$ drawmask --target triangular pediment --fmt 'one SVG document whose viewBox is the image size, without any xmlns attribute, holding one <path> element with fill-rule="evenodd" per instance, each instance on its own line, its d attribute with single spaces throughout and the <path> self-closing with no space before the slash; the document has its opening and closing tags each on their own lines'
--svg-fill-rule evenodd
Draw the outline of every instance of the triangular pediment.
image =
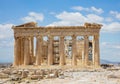
<svg viewBox="0 0 120 84">
<path fill-rule="evenodd" d="M 21 25 L 15 26 L 18 27 L 36 27 L 37 25 L 37 23 L 33 22 L 28 22 L 30 23 L 26 23 Z"/>
</svg>

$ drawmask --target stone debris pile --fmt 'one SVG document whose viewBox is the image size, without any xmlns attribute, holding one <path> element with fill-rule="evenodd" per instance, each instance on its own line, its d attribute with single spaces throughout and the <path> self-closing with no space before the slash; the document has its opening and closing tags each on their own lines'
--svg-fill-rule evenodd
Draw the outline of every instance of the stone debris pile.
<svg viewBox="0 0 120 84">
<path fill-rule="evenodd" d="M 61 74 L 62 70 L 60 69 L 14 69 L 10 68 L 12 69 L 6 68 L 4 69 L 0 69 L 0 80 L 3 79 L 10 79 L 8 81 L 18 82 L 16 81 L 20 82 L 21 80 L 21 82 L 27 79 L 28 80 L 36 80 L 47 79 L 56 78 L 60 76 L 61 76 Z"/>
<path fill-rule="evenodd" d="M 1 68 L 0 71 L 0 84 L 28 84 L 26 83 L 33 84 L 50 84 L 48 83 L 53 84 L 120 84 L 120 68 L 105 69 L 89 69 L 91 70 L 85 69 L 64 69 L 66 70 L 60 69 L 29 69 L 25 68 L 27 69 L 11 68 Z"/>
</svg>

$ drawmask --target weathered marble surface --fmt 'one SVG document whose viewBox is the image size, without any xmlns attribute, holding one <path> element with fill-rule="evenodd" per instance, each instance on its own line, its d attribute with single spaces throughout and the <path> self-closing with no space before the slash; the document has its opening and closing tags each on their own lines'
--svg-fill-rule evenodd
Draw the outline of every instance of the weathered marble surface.
<svg viewBox="0 0 120 84">
<path fill-rule="evenodd" d="M 84 26 L 62 26 L 44 27 L 38 27 L 36 23 L 32 22 L 24 24 L 21 25 L 11 27 L 14 31 L 14 61 L 13 66 L 26 65 L 40 65 L 43 63 L 41 62 L 47 61 L 48 66 L 49 65 L 53 65 L 54 63 L 55 58 L 54 55 L 54 36 L 59 36 L 60 38 L 59 43 L 59 47 L 58 54 L 59 52 L 59 57 L 58 61 L 59 65 L 63 66 L 63 65 L 67 64 L 65 54 L 64 41 L 64 37 L 67 36 L 71 36 L 72 38 L 72 66 L 74 66 L 78 65 L 77 60 L 77 52 L 78 48 L 76 44 L 77 42 L 77 36 L 83 36 L 84 38 L 84 46 L 81 52 L 82 54 L 82 65 L 86 67 L 88 66 L 91 65 L 94 67 L 99 68 L 100 64 L 100 59 L 99 46 L 99 33 L 102 26 L 103 25 L 92 23 L 94 24 L 89 23 L 85 23 Z M 92 46 L 92 55 L 93 53 L 92 59 L 93 57 L 91 64 L 90 64 L 89 59 L 89 36 L 93 36 Z M 43 49 L 44 44 L 43 40 L 43 36 L 47 36 L 48 38 L 47 44 L 47 48 L 45 48 Z M 36 38 L 37 42 L 36 43 L 36 51 L 34 48 L 34 43 L 33 38 Z M 45 50 L 47 54 L 46 58 L 43 57 L 43 56 Z"/>
</svg>

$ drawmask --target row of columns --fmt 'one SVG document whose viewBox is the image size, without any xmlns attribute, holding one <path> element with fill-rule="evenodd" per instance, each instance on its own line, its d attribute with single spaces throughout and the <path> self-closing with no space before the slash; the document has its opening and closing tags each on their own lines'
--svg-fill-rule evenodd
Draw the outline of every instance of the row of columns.
<svg viewBox="0 0 120 84">
<path fill-rule="evenodd" d="M 27 37 L 23 38 L 19 37 L 15 37 L 14 52 L 14 66 L 19 65 L 28 65 L 33 63 L 34 50 L 33 37 Z M 100 60 L 99 55 L 99 36 L 97 35 L 95 35 L 93 41 L 93 65 L 98 66 L 99 66 L 100 62 L 98 61 Z M 40 36 L 35 37 L 37 38 L 36 43 L 36 59 L 35 64 L 37 65 L 41 65 L 42 59 L 42 50 L 43 38 L 44 37 Z M 88 58 L 89 60 L 88 56 L 89 44 L 89 39 L 87 35 L 85 35 L 84 38 L 84 47 L 82 59 L 83 65 L 86 66 L 88 65 Z M 53 55 L 53 38 L 52 36 L 48 36 L 49 40 L 48 45 L 48 65 L 52 65 L 53 63 L 54 58 Z M 66 62 L 65 61 L 64 46 L 64 36 L 60 36 L 59 47 L 60 59 L 60 63 L 58 64 L 62 65 L 65 65 Z M 76 45 L 77 47 L 76 42 L 76 37 L 74 34 L 72 37 L 72 65 L 77 65 L 77 60 L 76 56 L 77 52 L 76 52 L 77 50 Z"/>
<path fill-rule="evenodd" d="M 32 38 L 28 37 L 15 37 L 14 40 L 15 38 L 14 43 L 14 61 L 13 65 L 15 66 L 22 65 L 28 65 L 33 63 L 33 60 L 32 58 L 34 55 L 33 51 L 34 52 L 33 38 L 31 37 Z"/>
</svg>

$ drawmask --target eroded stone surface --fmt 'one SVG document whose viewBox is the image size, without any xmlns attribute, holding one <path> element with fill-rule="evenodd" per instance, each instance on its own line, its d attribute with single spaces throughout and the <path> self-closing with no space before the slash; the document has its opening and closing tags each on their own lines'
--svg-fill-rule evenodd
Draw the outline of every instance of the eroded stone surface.
<svg viewBox="0 0 120 84">
<path fill-rule="evenodd" d="M 37 67 L 37 69 L 33 67 L 32 69 L 27 67 L 26 69 L 20 68 L 6 68 L 2 69 L 0 68 L 0 83 L 5 84 L 15 84 L 13 83 L 18 84 L 16 83 L 25 84 L 27 83 L 32 84 L 36 84 L 34 83 L 39 84 L 39 83 L 42 84 L 50 84 L 48 83 L 55 84 L 83 84 L 81 83 L 86 84 L 90 84 L 88 83 L 93 84 L 119 84 L 120 82 L 120 67 L 112 67 L 105 69 L 99 68 L 101 69 L 88 69 L 82 68 L 80 69 L 76 68 L 60 69 L 48 69 L 44 68 L 40 69 L 40 68 L 38 69 Z M 26 76 L 22 77 L 23 74 L 19 74 L 19 72 L 22 72 L 26 73 Z M 11 72 L 7 74 L 5 71 L 7 71 L 10 70 Z M 1 76 L 2 74 L 4 77 Z M 4 72 L 6 73 L 3 73 Z M 16 73 L 13 73 L 14 72 Z"/>
<path fill-rule="evenodd" d="M 50 66 L 53 65 L 58 65 L 62 66 L 67 65 L 83 67 L 87 67 L 91 66 L 94 67 L 99 68 L 100 64 L 99 47 L 99 33 L 102 26 L 102 25 L 94 23 L 85 23 L 84 26 L 63 26 L 45 27 L 39 27 L 33 22 L 29 23 L 28 23 L 16 26 L 13 26 L 15 43 L 14 46 L 14 61 L 13 65 L 14 67 L 17 66 L 17 67 L 23 65 L 33 65 L 37 66 L 46 65 Z M 34 49 L 34 38 L 36 38 L 36 49 Z M 65 39 L 66 36 L 71 36 L 72 39 L 70 40 Z M 48 37 L 48 40 L 46 41 L 43 40 L 44 35 Z M 54 40 L 55 35 L 59 37 L 59 40 Z M 82 36 L 81 40 L 77 40 L 77 36 Z M 89 36 L 93 36 L 93 40 L 89 40 Z M 90 56 L 89 57 L 90 53 L 92 58 L 89 58 Z M 68 54 L 72 51 L 71 55 Z M 72 47 L 71 49 L 69 48 Z M 36 50 L 35 52 L 33 51 Z"/>
</svg>

